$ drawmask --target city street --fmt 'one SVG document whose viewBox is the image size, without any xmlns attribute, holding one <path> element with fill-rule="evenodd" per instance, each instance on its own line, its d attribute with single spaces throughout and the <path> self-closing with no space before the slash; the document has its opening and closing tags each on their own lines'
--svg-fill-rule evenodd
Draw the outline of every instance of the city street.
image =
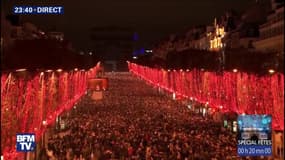
<svg viewBox="0 0 285 160">
<path fill-rule="evenodd" d="M 185 106 L 178 101 L 173 100 L 163 95 L 159 95 L 157 90 L 148 85 L 143 81 L 136 78 L 129 73 L 121 73 L 108 73 L 110 84 L 109 90 L 104 92 L 103 100 L 94 102 L 88 97 L 84 97 L 81 102 L 74 107 L 65 121 L 67 129 L 63 132 L 67 134 L 58 134 L 50 137 L 49 144 L 49 150 L 53 151 L 53 155 L 59 159 L 66 157 L 73 157 L 89 159 L 91 157 L 102 159 L 152 159 L 208 159 L 233 159 L 232 156 L 236 155 L 236 141 L 235 136 L 229 131 L 221 131 L 221 124 L 216 124 L 208 117 L 204 117 L 193 113 Z"/>
<path fill-rule="evenodd" d="M 284 160 L 284 4 L 284 0 L 241 0 L 237 1 L 221 0 L 182 1 L 166 0 L 145 1 L 147 0 L 99 1 L 90 0 L 78 3 L 70 0 L 50 1 L 29 0 L 29 1 L 9 0 L 1 1 L 1 40 L 0 44 L 1 54 L 1 149 L 0 160 L 257 160 Z"/>
</svg>

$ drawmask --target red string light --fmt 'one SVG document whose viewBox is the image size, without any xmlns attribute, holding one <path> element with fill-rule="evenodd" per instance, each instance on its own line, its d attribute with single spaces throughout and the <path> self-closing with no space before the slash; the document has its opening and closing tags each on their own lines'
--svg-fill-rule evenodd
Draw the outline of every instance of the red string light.
<svg viewBox="0 0 285 160">
<path fill-rule="evenodd" d="M 175 72 L 141 66 L 133 63 L 128 63 L 129 71 L 150 83 L 151 84 L 178 95 L 184 95 L 184 97 L 195 99 L 202 103 L 207 102 L 210 107 L 225 112 L 234 112 L 240 114 L 244 113 L 251 114 L 270 114 L 273 118 L 272 128 L 275 130 L 284 130 L 284 124 L 283 120 L 284 110 L 284 74 L 277 73 L 264 76 L 257 76 L 257 75 L 240 72 L 225 72 L 221 74 L 213 72 L 208 72 L 195 69 L 187 72 Z"/>
<path fill-rule="evenodd" d="M 15 159 L 17 158 L 24 159 L 24 154 L 17 152 L 15 147 L 16 143 L 16 133 L 21 133 L 30 132 L 36 134 L 36 140 L 39 140 L 45 130 L 47 125 L 54 123 L 56 117 L 64 111 L 69 109 L 85 94 L 87 85 L 86 83 L 88 78 L 94 77 L 98 66 L 97 66 L 88 71 L 52 72 L 44 73 L 40 72 L 33 76 L 29 74 L 30 78 L 25 78 L 18 76 L 15 73 L 1 74 L 1 125 L 3 132 L 1 132 L 1 147 L 3 150 L 3 155 L 5 159 Z"/>
</svg>

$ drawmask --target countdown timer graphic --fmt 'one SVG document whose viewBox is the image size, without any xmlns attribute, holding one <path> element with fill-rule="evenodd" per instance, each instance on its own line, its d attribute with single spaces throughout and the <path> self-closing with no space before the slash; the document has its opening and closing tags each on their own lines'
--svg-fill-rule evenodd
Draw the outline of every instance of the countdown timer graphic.
<svg viewBox="0 0 285 160">
<path fill-rule="evenodd" d="M 272 154 L 272 118 L 270 115 L 239 115 L 238 118 L 238 147 L 237 152 L 239 156 L 271 156 Z"/>
</svg>

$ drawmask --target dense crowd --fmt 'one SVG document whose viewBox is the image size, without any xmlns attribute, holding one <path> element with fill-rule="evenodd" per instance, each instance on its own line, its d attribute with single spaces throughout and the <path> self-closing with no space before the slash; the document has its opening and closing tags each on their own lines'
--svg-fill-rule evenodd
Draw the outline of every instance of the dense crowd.
<svg viewBox="0 0 285 160">
<path fill-rule="evenodd" d="M 133 77 L 129 74 L 125 73 L 115 73 L 108 75 L 110 83 L 109 90 L 104 92 L 104 96 L 102 100 L 93 102 L 89 96 L 84 97 L 72 110 L 65 119 L 67 130 L 63 133 L 55 134 L 49 138 L 47 151 L 49 152 L 50 159 L 91 160 L 174 160 L 214 160 L 233 159 L 236 154 L 236 139 L 234 134 L 228 131 L 223 130 L 220 124 L 216 123 L 209 117 L 203 117 L 194 113 L 177 101 L 169 99 L 167 96 L 160 94 L 150 86 L 146 85 L 143 81 Z"/>
</svg>

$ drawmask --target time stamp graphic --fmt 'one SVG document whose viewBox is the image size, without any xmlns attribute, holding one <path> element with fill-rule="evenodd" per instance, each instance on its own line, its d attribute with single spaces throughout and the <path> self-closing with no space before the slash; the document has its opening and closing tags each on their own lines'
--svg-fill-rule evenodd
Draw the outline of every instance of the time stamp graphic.
<svg viewBox="0 0 285 160">
<path fill-rule="evenodd" d="M 272 154 L 272 146 L 238 146 L 237 151 L 238 155 L 241 156 L 271 156 Z"/>
<path fill-rule="evenodd" d="M 13 13 L 16 14 L 63 14 L 64 12 L 64 7 L 62 6 L 14 6 L 13 9 Z"/>
</svg>

